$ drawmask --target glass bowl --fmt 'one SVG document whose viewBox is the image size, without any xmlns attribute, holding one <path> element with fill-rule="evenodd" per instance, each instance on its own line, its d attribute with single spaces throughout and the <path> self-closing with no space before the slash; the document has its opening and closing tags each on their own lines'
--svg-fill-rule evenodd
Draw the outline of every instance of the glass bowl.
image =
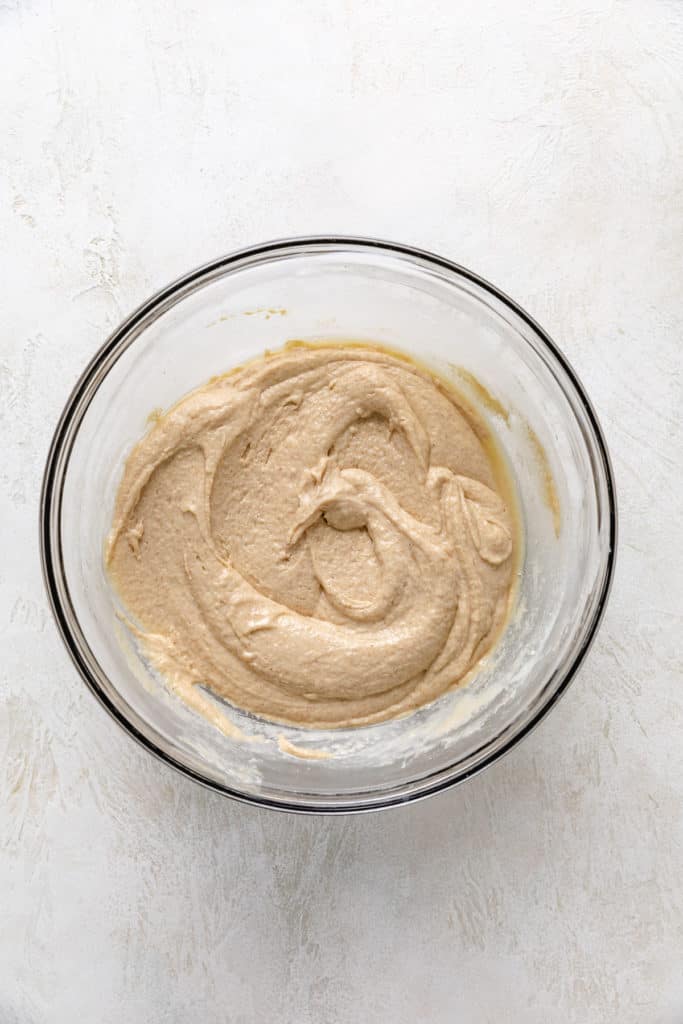
<svg viewBox="0 0 683 1024">
<path fill-rule="evenodd" d="M 459 783 L 499 758 L 534 727 L 565 690 L 585 656 L 603 613 L 614 568 L 616 525 L 614 483 L 603 436 L 586 394 L 563 355 L 533 319 L 498 289 L 449 260 L 402 245 L 355 237 L 313 237 L 266 243 L 220 258 L 187 274 L 142 305 L 109 338 L 80 378 L 58 423 L 45 470 L 41 508 L 42 559 L 49 597 L 62 637 L 82 677 L 112 716 L 143 746 L 190 777 L 222 793 L 251 803 L 295 811 L 344 813 L 384 807 L 416 799 Z M 293 339 L 311 341 L 369 341 L 407 353 L 457 385 L 487 421 L 512 470 L 524 538 L 515 603 L 505 634 L 468 683 L 407 717 L 362 728 L 329 731 L 307 730 L 267 722 L 227 705 L 222 709 L 254 742 L 229 738 L 170 694 L 145 661 L 117 614 L 117 603 L 104 570 L 103 547 L 126 454 L 144 432 L 153 409 L 168 407 L 193 387 Z M 329 753 L 326 759 L 292 756 L 291 747 Z"/>
</svg>

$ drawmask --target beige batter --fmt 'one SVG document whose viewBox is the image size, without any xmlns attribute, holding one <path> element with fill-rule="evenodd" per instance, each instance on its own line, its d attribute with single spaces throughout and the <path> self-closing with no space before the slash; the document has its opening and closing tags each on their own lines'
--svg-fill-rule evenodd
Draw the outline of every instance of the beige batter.
<svg viewBox="0 0 683 1024">
<path fill-rule="evenodd" d="M 239 707 L 270 719 L 316 727 L 358 726 L 402 714 L 429 702 L 462 679 L 495 641 L 508 610 L 516 537 L 486 430 L 445 385 L 414 364 L 378 348 L 294 346 L 264 358 L 192 392 L 158 420 L 128 456 L 105 554 L 110 574 L 152 664 L 200 711 L 212 706 L 197 687 L 202 685 Z"/>
</svg>

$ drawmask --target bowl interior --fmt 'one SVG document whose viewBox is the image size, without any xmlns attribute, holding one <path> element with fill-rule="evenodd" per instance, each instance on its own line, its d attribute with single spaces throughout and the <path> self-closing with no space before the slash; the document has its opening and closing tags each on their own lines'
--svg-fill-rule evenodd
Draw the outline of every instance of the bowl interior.
<svg viewBox="0 0 683 1024">
<path fill-rule="evenodd" d="M 55 441 L 48 506 L 49 582 L 69 644 L 92 685 L 115 712 L 153 749 L 209 784 L 253 800 L 302 809 L 359 809 L 407 799 L 464 777 L 500 753 L 533 722 L 563 686 L 590 639 L 603 603 L 610 572 L 613 523 L 609 470 L 596 423 L 569 370 L 523 313 L 473 276 L 425 255 L 358 241 L 283 243 L 224 259 L 172 286 L 131 318 L 108 343 L 81 380 Z M 228 738 L 185 707 L 150 670 L 121 621 L 103 565 L 103 542 L 110 524 L 115 493 L 127 453 L 147 427 L 150 412 L 168 407 L 194 386 L 293 339 L 312 341 L 365 341 L 384 344 L 411 355 L 457 385 L 481 411 L 509 462 L 525 539 L 516 604 L 503 638 L 469 683 L 409 717 L 361 729 L 313 732 L 261 721 L 228 706 L 227 713 L 254 742 Z M 281 750 L 281 737 L 298 747 L 326 750 L 328 759 L 301 759 Z"/>
</svg>

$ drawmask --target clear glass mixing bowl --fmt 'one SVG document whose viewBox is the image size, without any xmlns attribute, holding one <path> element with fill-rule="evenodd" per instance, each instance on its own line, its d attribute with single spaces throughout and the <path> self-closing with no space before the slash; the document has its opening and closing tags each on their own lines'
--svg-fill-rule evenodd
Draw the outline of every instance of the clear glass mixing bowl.
<svg viewBox="0 0 683 1024">
<path fill-rule="evenodd" d="M 508 297 L 469 271 L 435 255 L 396 244 L 349 237 L 314 237 L 262 244 L 219 259 L 186 275 L 151 298 L 115 331 L 81 376 L 58 424 L 46 466 L 41 507 L 42 557 L 49 598 L 66 646 L 85 681 L 113 717 L 145 747 L 192 778 L 234 798 L 272 807 L 311 812 L 346 812 L 378 808 L 419 798 L 464 780 L 497 759 L 531 730 L 567 687 L 587 651 L 604 609 L 614 567 L 616 518 L 613 477 L 599 424 L 576 375 L 546 333 Z M 127 453 L 146 428 L 151 410 L 169 407 L 193 386 L 293 339 L 379 342 L 410 354 L 461 388 L 480 409 L 509 461 L 517 491 L 524 538 L 516 605 L 503 638 L 471 681 L 409 717 L 364 728 L 322 733 L 265 722 L 229 706 L 224 709 L 244 733 L 259 737 L 258 743 L 229 738 L 172 696 L 148 666 L 121 623 L 103 564 L 103 541 L 110 526 L 114 497 Z M 282 750 L 282 738 L 297 747 L 328 751 L 328 759 L 302 759 Z M 461 367 L 477 379 L 468 384 Z"/>
</svg>

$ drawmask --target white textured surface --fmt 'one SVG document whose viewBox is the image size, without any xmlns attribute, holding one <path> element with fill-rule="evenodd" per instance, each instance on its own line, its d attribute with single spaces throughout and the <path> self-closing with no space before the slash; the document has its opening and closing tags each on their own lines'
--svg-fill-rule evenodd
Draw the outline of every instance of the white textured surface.
<svg viewBox="0 0 683 1024">
<path fill-rule="evenodd" d="M 0 394 L 2 505 L 0 751 L 0 1024 L 252 1022 L 464 1022 L 675 1024 L 683 1020 L 681 591 L 681 369 L 683 232 L 683 5 L 675 0 L 511 2 L 247 2 L 8 0 L 0 4 L 0 234 L 3 259 Z M 130 308 L 179 273 L 226 250 L 269 237 L 334 230 L 390 237 L 442 251 L 492 279 L 525 305 L 553 334 L 581 374 L 600 413 L 614 459 L 621 504 L 621 549 L 612 600 L 598 641 L 565 700 L 520 748 L 471 784 L 413 807 L 356 819 L 304 819 L 247 809 L 207 793 L 154 761 L 117 729 L 77 679 L 50 620 L 37 551 L 38 490 L 50 433 L 70 387 L 106 334 Z"/>
</svg>

